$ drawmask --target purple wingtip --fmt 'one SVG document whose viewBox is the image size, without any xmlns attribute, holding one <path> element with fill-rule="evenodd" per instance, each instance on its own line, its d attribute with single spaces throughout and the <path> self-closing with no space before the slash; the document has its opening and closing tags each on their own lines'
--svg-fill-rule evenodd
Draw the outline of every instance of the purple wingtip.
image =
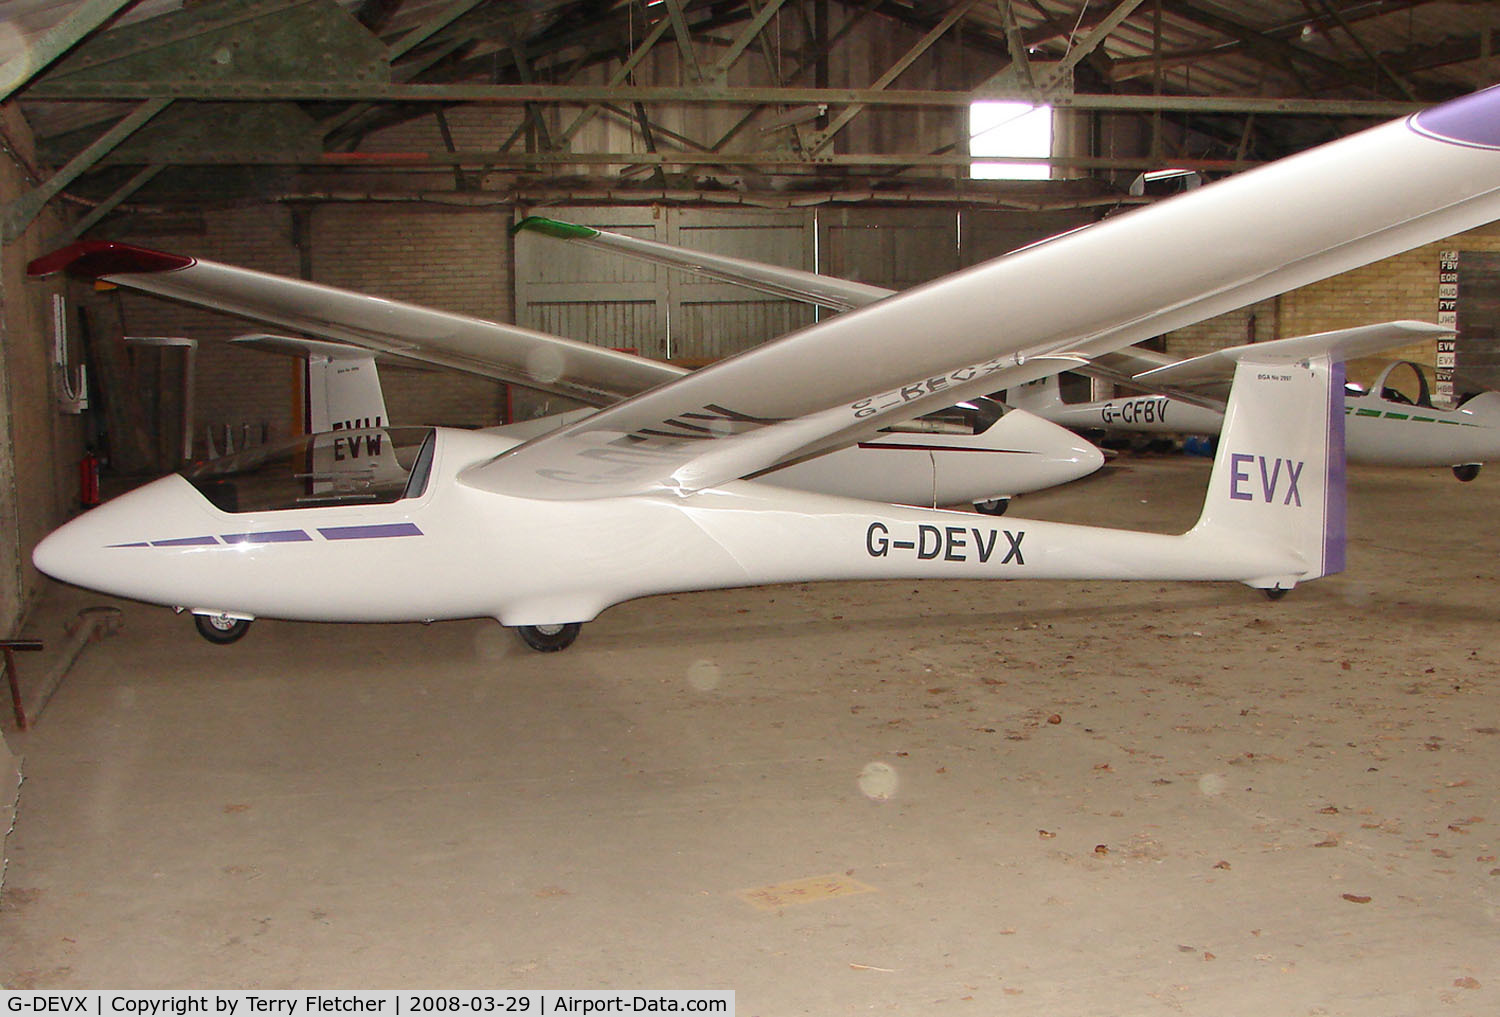
<svg viewBox="0 0 1500 1017">
<path fill-rule="evenodd" d="M 1500 150 L 1500 86 L 1494 86 L 1414 114 L 1408 121 L 1414 131 L 1435 140 L 1466 147 Z"/>
</svg>

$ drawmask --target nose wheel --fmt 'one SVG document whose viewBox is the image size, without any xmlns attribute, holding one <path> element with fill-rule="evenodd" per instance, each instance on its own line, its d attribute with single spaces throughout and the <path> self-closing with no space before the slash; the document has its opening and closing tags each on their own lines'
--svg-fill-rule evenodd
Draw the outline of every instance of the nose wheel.
<svg viewBox="0 0 1500 1017">
<path fill-rule="evenodd" d="M 194 614 L 194 623 L 200 635 L 211 643 L 223 645 L 235 642 L 246 634 L 251 624 L 249 619 L 236 618 L 223 614 Z"/>
<path fill-rule="evenodd" d="M 531 626 L 519 626 L 515 629 L 530 648 L 539 652 L 557 652 L 570 646 L 576 638 L 581 628 L 581 622 Z"/>
</svg>

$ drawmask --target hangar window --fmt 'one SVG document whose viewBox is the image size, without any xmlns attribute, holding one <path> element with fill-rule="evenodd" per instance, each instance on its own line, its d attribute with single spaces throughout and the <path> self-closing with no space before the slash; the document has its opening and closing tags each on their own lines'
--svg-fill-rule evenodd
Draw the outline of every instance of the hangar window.
<svg viewBox="0 0 1500 1017">
<path fill-rule="evenodd" d="M 427 484 L 435 438 L 433 428 L 373 428 L 338 430 L 300 437 L 284 444 L 262 447 L 211 461 L 184 472 L 184 477 L 221 511 L 240 513 L 340 505 L 383 504 L 422 494 Z"/>
<path fill-rule="evenodd" d="M 1053 111 L 1049 105 L 1034 106 L 1026 102 L 982 101 L 970 103 L 969 155 L 973 157 L 1048 159 L 1052 154 L 1053 128 Z M 970 177 L 976 179 L 1049 179 L 1051 175 L 1049 162 L 994 162 L 976 161 L 971 164 Z"/>
</svg>

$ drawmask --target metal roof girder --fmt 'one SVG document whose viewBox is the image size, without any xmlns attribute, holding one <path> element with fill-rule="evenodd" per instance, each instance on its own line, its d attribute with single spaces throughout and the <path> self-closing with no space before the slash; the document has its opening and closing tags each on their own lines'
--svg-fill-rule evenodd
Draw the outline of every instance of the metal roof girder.
<svg viewBox="0 0 1500 1017">
<path fill-rule="evenodd" d="M 618 88 L 628 80 L 631 73 L 662 37 L 671 25 L 667 19 L 662 19 L 646 36 L 609 79 L 607 87 Z M 595 101 L 582 111 L 577 116 L 559 135 L 556 142 L 557 147 L 565 146 L 579 130 L 597 116 L 602 108 L 600 101 Z"/>
<path fill-rule="evenodd" d="M 768 0 L 754 15 L 718 60 L 706 73 L 708 82 L 721 86 L 726 83 L 729 70 L 748 46 L 758 38 L 772 18 L 778 13 L 785 0 Z M 756 5 L 755 0 L 748 0 L 753 11 Z"/>
<path fill-rule="evenodd" d="M 200 4 L 121 27 L 95 37 L 58 62 L 32 89 L 47 86 L 84 87 L 103 78 L 150 83 L 171 74 L 209 85 L 247 81 L 299 83 L 387 83 L 392 79 L 385 46 L 333 0 L 207 0 Z"/>
<path fill-rule="evenodd" d="M 134 0 L 86 0 L 59 22 L 27 44 L 22 53 L 12 58 L 0 67 L 0 101 L 6 100 L 16 91 L 23 87 L 81 40 Z"/>
<path fill-rule="evenodd" d="M 27 193 L 15 199 L 5 206 L 3 224 L 0 234 L 7 243 L 18 239 L 50 200 L 65 189 L 76 178 L 96 165 L 125 140 L 174 101 L 167 99 L 152 99 L 143 103 L 102 135 L 99 139 L 79 153 L 54 175 Z"/>
<path fill-rule="evenodd" d="M 940 22 L 907 51 L 895 64 L 879 77 L 871 87 L 872 91 L 882 91 L 933 45 L 969 11 L 978 4 L 979 0 L 958 0 L 948 11 Z M 807 151 L 811 154 L 816 154 L 831 144 L 835 136 L 864 110 L 866 104 L 855 104 L 845 108 L 829 122 L 828 126 L 807 140 Z"/>
<path fill-rule="evenodd" d="M 126 199 L 168 167 L 164 164 L 152 164 L 144 167 L 129 180 L 97 205 L 86 216 L 48 244 L 49 247 L 76 240 L 100 222 Z"/>
</svg>

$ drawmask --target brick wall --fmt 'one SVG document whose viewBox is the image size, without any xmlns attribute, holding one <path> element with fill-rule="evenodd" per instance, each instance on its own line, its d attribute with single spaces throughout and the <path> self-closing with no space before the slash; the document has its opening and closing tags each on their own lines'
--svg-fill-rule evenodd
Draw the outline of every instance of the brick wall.
<svg viewBox="0 0 1500 1017">
<path fill-rule="evenodd" d="M 492 320 L 512 321 L 509 244 L 510 210 L 464 211 L 389 209 L 366 205 L 330 205 L 319 208 L 312 216 L 312 276 L 319 282 Z M 382 369 L 381 376 L 390 415 L 396 423 L 484 426 L 502 421 L 503 386 L 486 379 L 451 371 Z"/>
<path fill-rule="evenodd" d="M 1278 300 L 1272 299 L 1169 333 L 1166 339 L 1166 351 L 1177 357 L 1193 357 L 1231 346 L 1278 338 Z"/>
<path fill-rule="evenodd" d="M 36 543 L 77 509 L 78 481 L 77 464 L 82 452 L 83 421 L 77 416 L 58 412 L 51 354 L 51 298 L 63 286 L 27 279 L 26 263 L 46 251 L 49 238 L 61 231 L 62 223 L 49 209 L 36 218 L 21 237 L 0 247 L 0 636 L 12 637 L 41 581 L 29 557 Z M 0 155 L 0 207 L 24 194 L 39 182 L 27 168 L 36 166 L 28 127 L 13 107 L 0 105 L 4 150 Z"/>
<path fill-rule="evenodd" d="M 473 211 L 418 210 L 405 206 L 358 203 L 320 206 L 310 213 L 306 235 L 308 264 L 314 281 L 487 318 L 510 320 L 509 209 Z M 300 431 L 299 365 L 270 354 L 238 348 L 223 341 L 233 336 L 262 328 L 255 323 L 141 295 L 119 291 L 127 334 L 188 336 L 199 340 L 195 445 L 201 452 L 204 430 L 212 428 L 220 452 L 224 427 L 231 427 L 237 444 L 244 424 L 257 434 L 264 426 L 275 440 Z M 275 205 L 204 213 L 204 230 L 188 234 L 139 231 L 118 239 L 293 277 L 300 275 L 303 258 L 295 243 L 293 216 L 285 206 Z M 405 369 L 396 364 L 381 369 L 388 407 L 395 423 L 485 426 L 502 421 L 504 389 L 496 382 L 448 371 Z M 139 353 L 141 360 L 163 354 Z"/>
<path fill-rule="evenodd" d="M 242 424 L 257 431 L 264 425 L 273 440 L 292 434 L 296 403 L 295 372 L 286 360 L 226 344 L 228 337 L 262 329 L 256 323 L 122 290 L 118 292 L 127 336 L 180 336 L 198 340 L 195 450 L 202 452 L 205 428 L 213 428 L 217 448 L 223 452 L 223 431 L 226 426 L 233 428 L 237 445 Z M 293 243 L 291 216 L 283 206 L 272 206 L 205 213 L 202 233 L 134 233 L 122 240 L 281 275 L 298 275 L 298 255 Z M 135 353 L 137 364 L 148 365 L 156 356 L 177 357 L 179 353 Z"/>
<path fill-rule="evenodd" d="M 1247 320 L 1252 313 L 1256 316 L 1255 342 L 1400 319 L 1436 322 L 1438 299 L 1438 259 L 1440 250 L 1500 251 L 1500 226 L 1491 225 L 1458 235 L 1289 292 L 1273 300 L 1170 333 L 1166 338 L 1166 350 L 1176 356 L 1191 356 L 1247 340 Z M 1349 379 L 1369 384 L 1383 365 L 1393 359 L 1407 359 L 1431 365 L 1436 362 L 1435 344 L 1427 342 L 1349 364 Z"/>
</svg>

